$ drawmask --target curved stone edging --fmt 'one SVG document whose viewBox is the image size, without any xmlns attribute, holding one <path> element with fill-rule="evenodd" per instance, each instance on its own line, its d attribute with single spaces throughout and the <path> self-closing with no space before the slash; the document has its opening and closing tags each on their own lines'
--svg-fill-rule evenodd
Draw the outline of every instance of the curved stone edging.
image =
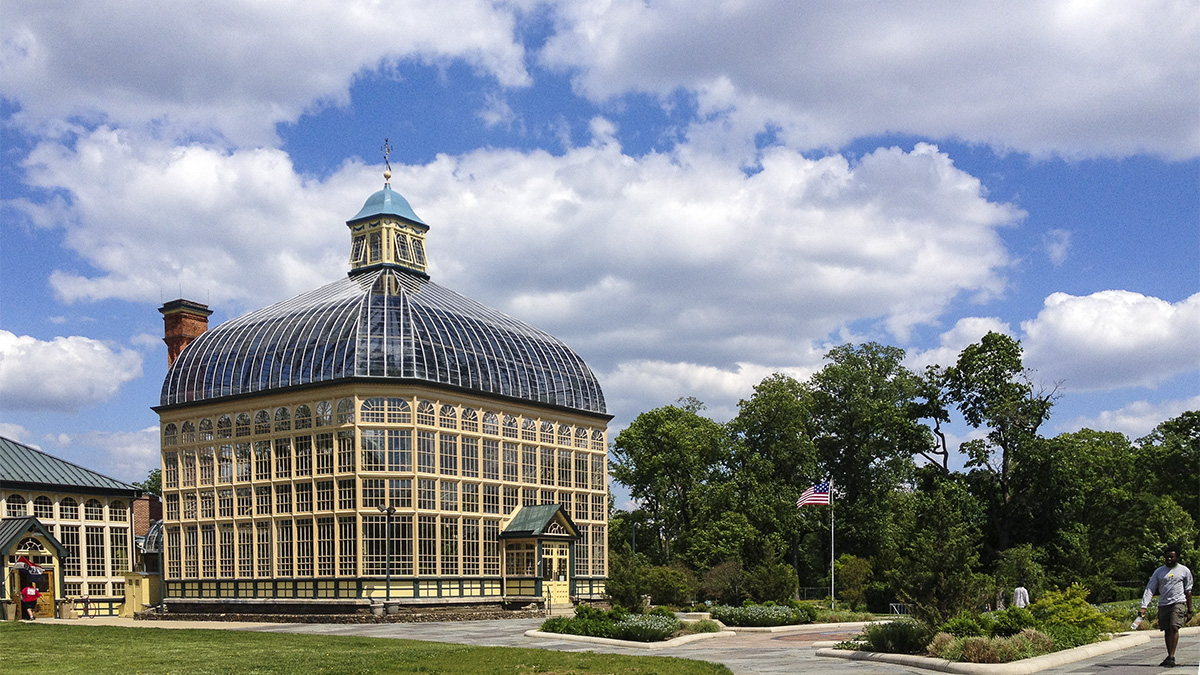
<svg viewBox="0 0 1200 675">
<path fill-rule="evenodd" d="M 848 630 L 860 630 L 868 625 L 891 622 L 888 619 L 879 621 L 820 623 L 812 623 L 780 626 L 762 627 L 751 627 L 729 626 L 730 629 L 740 633 L 791 633 L 824 632 L 836 628 L 844 628 Z"/>
<path fill-rule="evenodd" d="M 523 633 L 526 637 L 586 642 L 596 644 L 652 650 L 677 646 L 705 639 L 725 637 L 734 637 L 735 633 L 731 631 L 726 631 L 710 633 L 697 633 L 683 636 L 660 642 L 640 642 L 588 636 L 544 632 L 537 630 L 530 630 Z"/>
<path fill-rule="evenodd" d="M 1145 643 L 1151 640 L 1150 631 L 1140 631 L 1136 633 L 1124 633 L 1110 640 L 1003 664 L 988 664 L 957 662 L 923 656 L 842 650 L 824 648 L 817 651 L 818 656 L 887 663 L 964 675 L 1024 675 L 1097 656 Z"/>
</svg>

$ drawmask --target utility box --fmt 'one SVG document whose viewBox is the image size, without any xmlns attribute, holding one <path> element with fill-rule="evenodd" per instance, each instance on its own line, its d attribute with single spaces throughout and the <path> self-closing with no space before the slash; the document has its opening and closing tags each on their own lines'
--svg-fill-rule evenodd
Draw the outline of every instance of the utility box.
<svg viewBox="0 0 1200 675">
<path fill-rule="evenodd" d="M 141 572 L 126 572 L 125 577 L 125 600 L 121 608 L 120 616 L 127 618 L 133 618 L 134 614 L 147 608 L 158 605 L 161 601 L 161 586 L 159 574 Z"/>
</svg>

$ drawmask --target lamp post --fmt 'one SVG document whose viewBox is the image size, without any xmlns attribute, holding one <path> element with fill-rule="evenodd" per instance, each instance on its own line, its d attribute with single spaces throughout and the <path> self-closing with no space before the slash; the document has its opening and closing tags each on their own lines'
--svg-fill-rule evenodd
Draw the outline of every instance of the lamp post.
<svg viewBox="0 0 1200 675">
<path fill-rule="evenodd" d="M 392 519 L 396 511 L 395 507 L 389 504 L 388 506 L 379 505 L 377 508 L 382 513 L 386 513 L 386 540 L 387 544 L 386 563 L 386 601 L 390 601 L 391 597 L 392 546 Z"/>
</svg>

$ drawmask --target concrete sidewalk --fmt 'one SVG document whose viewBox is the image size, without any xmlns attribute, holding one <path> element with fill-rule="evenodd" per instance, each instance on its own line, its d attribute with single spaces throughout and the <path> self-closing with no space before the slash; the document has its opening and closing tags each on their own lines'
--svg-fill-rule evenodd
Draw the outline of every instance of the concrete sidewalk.
<svg viewBox="0 0 1200 675">
<path fill-rule="evenodd" d="M 115 626 L 168 629 L 211 629 L 422 640 L 481 646 L 516 647 L 647 656 L 646 649 L 527 637 L 525 633 L 538 627 L 543 620 L 533 619 L 424 623 L 340 624 L 299 624 L 191 621 L 137 621 L 112 617 L 73 620 L 39 619 L 37 623 L 80 626 Z M 778 675 L 802 673 L 858 674 L 862 675 L 927 674 L 932 671 L 909 664 L 876 663 L 818 656 L 814 643 L 840 640 L 856 635 L 861 627 L 855 624 L 819 624 L 788 633 L 742 632 L 733 637 L 716 640 L 706 640 L 655 650 L 652 655 L 685 658 L 726 664 L 736 675 Z M 1051 675 L 1083 674 L 1129 675 L 1159 672 L 1155 667 L 1165 655 L 1160 632 L 1148 632 L 1150 640 L 1138 646 L 1041 671 Z M 1185 629 L 1176 658 L 1185 669 L 1172 672 L 1191 672 L 1200 662 L 1200 629 Z"/>
</svg>

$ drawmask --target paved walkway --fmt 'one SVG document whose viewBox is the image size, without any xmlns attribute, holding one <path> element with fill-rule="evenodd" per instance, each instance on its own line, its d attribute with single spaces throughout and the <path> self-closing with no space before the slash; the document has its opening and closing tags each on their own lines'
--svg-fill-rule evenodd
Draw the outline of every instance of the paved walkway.
<svg viewBox="0 0 1200 675">
<path fill-rule="evenodd" d="M 535 648 L 579 652 L 587 651 L 645 656 L 667 656 L 723 663 L 737 675 L 777 675 L 803 673 L 841 673 L 894 675 L 906 673 L 926 675 L 931 671 L 898 665 L 866 663 L 817 656 L 813 642 L 844 639 L 858 632 L 833 624 L 823 627 L 813 626 L 803 633 L 741 633 L 732 638 L 705 640 L 649 652 L 642 649 L 525 637 L 524 632 L 539 627 L 541 619 L 423 623 L 353 624 L 297 624 L 177 621 L 136 621 L 114 617 L 76 620 L 38 620 L 47 624 L 104 625 L 173 629 L 194 628 L 411 639 L 475 645 Z M 1182 635 L 1177 657 L 1181 667 L 1171 672 L 1156 667 L 1166 653 L 1158 633 L 1150 642 L 1133 648 L 1043 671 L 1051 675 L 1146 675 L 1159 672 L 1200 673 L 1200 635 Z"/>
</svg>

